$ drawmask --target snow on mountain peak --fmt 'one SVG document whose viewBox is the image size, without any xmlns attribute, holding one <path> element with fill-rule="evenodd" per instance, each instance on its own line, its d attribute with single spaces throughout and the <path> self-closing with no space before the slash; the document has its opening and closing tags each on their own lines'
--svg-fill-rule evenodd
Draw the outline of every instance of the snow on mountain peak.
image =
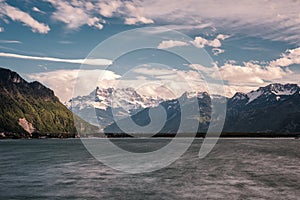
<svg viewBox="0 0 300 200">
<path fill-rule="evenodd" d="M 243 100 L 247 98 L 247 95 L 243 93 L 239 92 L 237 92 L 233 97 L 232 99 L 235 100 Z"/>
<path fill-rule="evenodd" d="M 263 94 L 263 91 L 259 90 L 255 91 L 253 91 L 249 93 L 247 93 L 247 96 L 249 99 L 247 103 L 247 104 L 253 101 L 259 97 Z"/>
<path fill-rule="evenodd" d="M 246 94 L 249 99 L 247 103 L 247 104 L 253 101 L 258 98 L 262 95 L 269 95 L 273 94 L 276 95 L 276 100 L 279 100 L 280 96 L 288 95 L 292 95 L 299 91 L 299 88 L 297 84 L 283 84 L 275 83 L 264 87 L 260 87 L 258 90 L 254 91 L 252 91 Z"/>
<path fill-rule="evenodd" d="M 93 92 L 86 96 L 80 96 L 72 99 L 68 104 L 68 105 L 72 104 L 72 107 L 76 107 L 81 110 L 86 107 L 92 107 L 100 109 L 105 110 L 109 107 L 121 107 L 127 111 L 144 108 L 156 106 L 164 100 L 161 98 L 154 98 L 146 96 L 141 95 L 132 88 L 101 88 L 97 87 Z"/>
<path fill-rule="evenodd" d="M 81 96 L 74 98 L 65 104 L 70 108 L 76 108 L 77 110 L 81 110 L 85 108 L 97 108 L 103 110 L 105 110 L 110 107 L 113 108 L 120 108 L 124 111 L 129 113 L 149 107 L 155 107 L 160 103 L 169 99 L 158 96 L 144 95 L 137 91 L 133 88 L 101 88 L 97 87 L 93 92 L 86 96 Z M 203 98 L 210 95 L 206 92 L 199 92 L 193 91 L 195 92 L 186 92 L 187 98 L 197 97 L 198 98 Z M 159 93 L 158 95 L 164 95 Z"/>
<path fill-rule="evenodd" d="M 271 84 L 270 87 L 271 92 L 276 95 L 291 95 L 296 94 L 294 93 L 298 90 L 298 86 L 295 84 L 288 84 L 284 85 L 280 84 Z"/>
<path fill-rule="evenodd" d="M 207 92 L 203 92 L 191 91 L 192 92 L 188 92 L 186 93 L 188 98 L 191 98 L 196 97 L 200 99 L 201 99 L 205 96 L 208 96 L 208 93 Z"/>
</svg>

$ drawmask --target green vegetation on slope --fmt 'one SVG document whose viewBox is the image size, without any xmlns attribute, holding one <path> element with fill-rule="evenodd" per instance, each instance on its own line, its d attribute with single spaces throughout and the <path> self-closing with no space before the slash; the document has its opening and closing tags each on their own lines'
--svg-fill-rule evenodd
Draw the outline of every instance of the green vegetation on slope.
<svg viewBox="0 0 300 200">
<path fill-rule="evenodd" d="M 35 129 L 35 135 L 47 135 L 51 137 L 74 137 L 77 132 L 74 123 L 73 115 L 59 100 L 50 89 L 37 82 L 28 83 L 18 75 L 18 74 L 7 69 L 0 68 L 0 100 L 1 104 L 0 109 L 0 132 L 9 133 L 16 133 L 22 136 L 30 136 L 31 134 L 24 130 L 19 124 L 19 119 L 24 118 L 30 123 L 32 124 Z M 96 131 L 96 127 L 90 126 L 90 130 Z"/>
</svg>

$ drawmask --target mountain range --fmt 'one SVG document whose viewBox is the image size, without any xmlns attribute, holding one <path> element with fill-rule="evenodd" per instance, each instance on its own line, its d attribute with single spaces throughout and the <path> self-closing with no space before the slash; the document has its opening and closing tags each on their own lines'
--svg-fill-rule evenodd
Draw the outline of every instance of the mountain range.
<svg viewBox="0 0 300 200">
<path fill-rule="evenodd" d="M 88 121 L 89 123 L 100 126 L 102 129 L 114 122 L 115 120 L 119 120 L 133 115 L 146 108 L 150 107 L 154 107 L 165 100 L 161 98 L 145 96 L 138 93 L 132 88 L 120 88 L 116 89 L 112 88 L 100 88 L 98 87 L 88 95 L 84 96 L 75 97 L 65 104 L 72 112 Z"/>
<path fill-rule="evenodd" d="M 213 106 L 226 105 L 226 116 L 222 136 L 294 136 L 300 134 L 300 87 L 295 84 L 271 84 L 248 93 L 236 93 L 232 98 L 227 98 L 209 94 L 205 92 L 186 92 L 176 99 L 166 99 L 158 97 L 145 96 L 140 94 L 132 88 L 97 88 L 88 95 L 74 98 L 65 105 L 61 103 L 52 90 L 36 81 L 29 83 L 16 73 L 8 69 L 0 68 L 0 138 L 41 137 L 74 137 L 78 134 L 75 125 L 77 120 L 87 132 L 96 133 L 99 129 L 108 136 L 119 136 L 125 134 L 118 124 L 132 120 L 139 126 L 148 126 L 151 122 L 149 115 L 152 109 L 156 110 L 160 107 L 164 109 L 166 114 L 166 121 L 156 136 L 172 136 L 179 130 L 197 130 L 198 136 L 204 136 L 210 124 L 212 112 L 212 99 L 217 103 Z M 181 123 L 183 115 L 181 110 L 185 110 L 185 123 Z M 131 132 L 140 131 L 132 126 Z"/>
<path fill-rule="evenodd" d="M 36 137 L 74 137 L 77 133 L 76 129 L 74 125 L 74 120 L 72 112 L 64 106 L 54 94 L 54 92 L 40 83 L 36 81 L 30 83 L 26 81 L 19 75 L 17 73 L 7 69 L 0 68 L 0 100 L 1 104 L 0 109 L 0 138 L 13 138 Z M 90 130 L 97 130 L 93 127 L 89 126 Z M 84 123 L 79 117 L 78 120 Z"/>
<path fill-rule="evenodd" d="M 224 136 L 283 136 L 298 135 L 300 132 L 300 88 L 295 84 L 284 84 L 286 85 L 275 83 L 277 84 L 271 84 L 248 93 L 237 93 L 231 98 L 226 98 L 226 101 L 220 101 L 216 100 L 217 104 L 226 104 L 226 116 L 222 134 Z M 181 114 L 179 101 L 175 99 L 176 100 L 168 100 L 159 104 L 167 110 L 167 119 L 165 125 L 159 132 L 158 136 L 170 135 L 176 133 L 181 119 Z M 190 121 L 192 123 L 183 125 L 186 126 L 198 124 L 198 135 L 204 135 L 209 125 L 211 118 L 211 98 L 218 98 L 212 95 L 211 96 L 204 92 L 201 97 L 197 97 L 197 102 L 199 106 L 200 118 L 195 116 L 190 116 L 191 119 L 199 121 L 197 123 Z M 145 126 L 150 123 L 149 112 L 149 107 L 132 116 L 133 121 L 141 126 Z M 116 122 L 104 128 L 105 133 L 110 135 L 122 133 L 122 131 L 118 126 Z M 186 92 L 179 98 L 185 107 L 189 109 L 197 109 L 190 106 L 192 98 L 189 98 Z"/>
<path fill-rule="evenodd" d="M 227 108 L 227 115 L 223 132 L 262 133 L 272 133 L 285 135 L 292 134 L 296 134 L 300 133 L 300 89 L 298 85 L 294 84 L 276 84 L 271 84 L 264 87 L 261 87 L 255 91 L 252 91 L 246 94 L 240 93 L 235 94 L 232 98 L 228 99 Z"/>
</svg>

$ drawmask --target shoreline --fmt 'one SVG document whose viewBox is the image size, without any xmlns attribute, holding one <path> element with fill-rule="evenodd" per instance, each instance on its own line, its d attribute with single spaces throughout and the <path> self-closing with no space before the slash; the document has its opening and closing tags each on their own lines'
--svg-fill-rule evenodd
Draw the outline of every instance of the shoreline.
<svg viewBox="0 0 300 200">
<path fill-rule="evenodd" d="M 159 133 L 154 135 L 148 134 L 133 134 L 131 135 L 123 133 L 122 134 L 118 133 L 92 133 L 88 135 L 85 135 L 81 137 L 77 134 L 72 133 L 39 133 L 39 135 L 26 135 L 15 133 L 5 133 L 0 133 L 0 140 L 5 140 L 9 139 L 13 140 L 22 139 L 32 140 L 39 139 L 37 140 L 52 139 L 78 139 L 76 138 L 83 139 L 90 139 L 97 138 L 114 139 L 114 138 L 118 139 L 122 138 L 143 139 L 156 139 L 154 138 L 160 139 L 164 138 L 169 139 L 191 138 L 200 139 L 244 139 L 274 139 L 287 138 L 300 139 L 300 133 L 242 133 L 221 133 L 220 135 L 211 133 L 209 137 L 204 133 L 191 134 L 189 133 L 181 133 L 178 135 L 170 133 L 162 134 L 164 133 Z"/>
<path fill-rule="evenodd" d="M 244 137 L 238 136 L 234 137 L 186 137 L 83 137 L 79 138 L 81 137 L 57 138 L 52 137 L 46 138 L 0 138 L 0 141 L 11 140 L 79 140 L 84 139 L 82 140 L 102 139 L 117 140 L 121 139 L 132 140 L 141 139 L 139 140 L 154 139 L 158 139 L 156 140 L 165 139 L 191 139 L 202 140 L 206 139 L 211 140 L 234 140 L 238 139 L 243 140 L 243 139 L 252 140 L 261 140 L 276 139 L 280 140 L 281 139 L 293 139 L 300 140 L 300 138 L 295 136 L 291 136 L 279 137 L 276 136 L 272 137 L 262 137 L 252 136 L 254 137 L 246 136 Z"/>
</svg>

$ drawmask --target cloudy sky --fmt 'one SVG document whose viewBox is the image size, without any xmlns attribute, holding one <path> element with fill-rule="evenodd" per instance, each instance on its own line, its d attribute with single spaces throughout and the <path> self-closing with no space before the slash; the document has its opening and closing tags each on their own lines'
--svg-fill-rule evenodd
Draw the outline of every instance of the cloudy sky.
<svg viewBox="0 0 300 200">
<path fill-rule="evenodd" d="M 269 1 L 254 0 L 250 1 L 172 0 L 133 0 L 129 1 L 111 0 L 0 0 L 0 66 L 11 69 L 19 73 L 29 81 L 37 80 L 52 88 L 63 102 L 72 97 L 75 82 L 80 74 L 84 78 L 101 74 L 101 79 L 97 84 L 103 87 L 112 86 L 126 74 L 126 83 L 130 84 L 147 86 L 146 81 L 158 81 L 164 84 L 175 82 L 179 83 L 182 78 L 190 84 L 193 90 L 205 90 L 201 74 L 216 79 L 222 77 L 227 96 L 231 96 L 237 91 L 247 92 L 270 83 L 300 83 L 299 67 L 300 63 L 300 1 L 291 0 L 281 1 L 277 0 Z M 113 59 L 113 54 L 124 45 L 134 46 L 137 37 L 122 35 L 122 39 L 111 48 L 107 48 L 107 53 L 96 49 L 98 44 L 109 39 L 113 35 L 139 28 L 148 28 L 163 27 L 167 29 L 178 31 L 188 37 L 169 37 L 165 33 L 153 44 L 158 50 L 139 53 L 128 53 L 127 58 Z M 211 62 L 208 67 L 204 62 L 189 63 L 177 57 L 167 51 L 187 51 L 192 48 L 205 51 Z M 127 73 L 128 66 L 139 66 Z M 158 34 L 154 31 L 145 35 Z M 83 62 L 86 67 L 82 68 Z M 115 66 L 110 68 L 106 66 Z"/>
</svg>

